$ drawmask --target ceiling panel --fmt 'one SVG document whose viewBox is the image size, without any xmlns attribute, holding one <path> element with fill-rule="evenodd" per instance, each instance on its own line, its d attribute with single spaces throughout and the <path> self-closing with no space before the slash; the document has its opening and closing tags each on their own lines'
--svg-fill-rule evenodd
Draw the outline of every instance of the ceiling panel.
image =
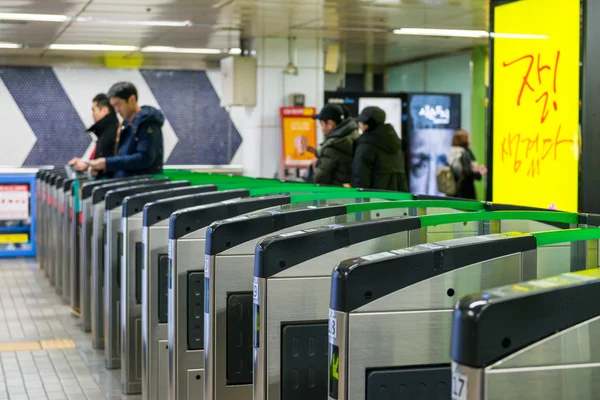
<svg viewBox="0 0 600 400">
<path fill-rule="evenodd" d="M 338 41 L 346 51 L 349 63 L 363 63 L 367 56 L 376 63 L 387 64 L 468 48 L 480 44 L 485 44 L 485 40 L 450 38 L 430 38 L 394 35 L 391 30 L 405 27 L 484 30 L 488 28 L 489 0 L 213 0 L 0 0 L 0 12 L 63 14 L 73 17 L 85 17 L 98 20 L 157 21 L 192 21 L 191 27 L 153 27 L 86 22 L 48 23 L 39 22 L 17 23 L 0 22 L 0 41 L 23 43 L 27 45 L 48 45 L 52 43 L 108 44 L 142 46 L 149 45 L 161 46 L 226 48 L 239 47 L 240 38 L 275 37 L 322 38 L 328 42 Z M 180 57 L 205 57 L 184 55 Z"/>
</svg>

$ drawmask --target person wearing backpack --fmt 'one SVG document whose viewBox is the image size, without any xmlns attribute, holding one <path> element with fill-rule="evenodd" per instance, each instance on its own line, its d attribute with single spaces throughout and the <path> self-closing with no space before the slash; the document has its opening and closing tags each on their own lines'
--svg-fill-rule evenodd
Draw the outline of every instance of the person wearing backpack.
<svg viewBox="0 0 600 400">
<path fill-rule="evenodd" d="M 487 173 L 487 168 L 476 163 L 475 157 L 470 148 L 471 141 L 468 132 L 464 130 L 459 130 L 455 132 L 452 141 L 452 146 L 447 155 L 447 161 L 453 176 L 456 183 L 456 192 L 453 196 L 466 199 L 476 199 L 476 193 L 474 184 L 475 180 L 481 180 Z"/>
</svg>

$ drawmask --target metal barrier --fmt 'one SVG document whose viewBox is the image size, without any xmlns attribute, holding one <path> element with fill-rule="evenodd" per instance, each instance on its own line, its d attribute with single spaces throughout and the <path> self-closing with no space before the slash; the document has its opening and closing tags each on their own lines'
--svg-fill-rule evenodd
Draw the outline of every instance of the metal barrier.
<svg viewBox="0 0 600 400">
<path fill-rule="evenodd" d="M 180 187 L 189 186 L 189 181 L 169 182 L 167 177 L 163 179 L 156 179 L 125 187 L 111 189 L 106 193 L 104 202 L 103 247 L 104 253 L 103 264 L 99 264 L 99 268 L 92 270 L 92 290 L 103 294 L 103 314 L 105 366 L 109 369 L 116 369 L 121 367 L 121 343 L 120 329 L 121 325 L 120 304 L 120 278 L 121 260 L 123 252 L 123 235 L 121 223 L 123 204 L 123 200 L 128 196 L 157 190 Z M 96 316 L 99 320 L 101 316 Z"/>
<path fill-rule="evenodd" d="M 162 199 L 208 192 L 216 190 L 216 185 L 202 185 L 163 189 L 129 196 L 123 199 L 121 225 L 123 244 L 122 242 L 121 277 L 120 309 L 121 322 L 119 326 L 122 346 L 121 357 L 121 380 L 122 392 L 128 394 L 141 393 L 142 367 L 142 285 L 141 281 L 143 260 L 143 212 L 145 204 Z"/>
<path fill-rule="evenodd" d="M 333 206 L 315 207 L 284 211 L 280 213 L 266 212 L 249 215 L 243 219 L 235 218 L 213 223 L 207 233 L 205 270 L 206 304 L 204 315 L 205 399 L 233 398 L 238 399 L 252 399 L 253 368 L 252 319 L 254 255 L 256 245 L 265 236 L 281 232 L 281 237 L 294 237 L 300 230 L 315 231 L 325 224 L 339 224 L 352 221 L 394 217 L 414 214 L 428 204 L 437 203 L 437 207 L 442 208 L 454 203 L 458 209 L 475 210 L 484 208 L 482 203 L 409 201 L 365 203 L 373 193 L 368 192 L 352 200 L 362 203 Z M 188 342 L 194 319 L 188 315 Z M 328 198 L 336 202 L 339 194 L 329 194 Z M 420 241 L 422 236 L 418 233 L 413 239 Z M 477 223 L 472 234 L 478 234 Z M 287 304 L 287 299 L 282 299 L 282 304 Z M 310 200 L 311 195 L 301 196 Z M 240 336 L 244 339 L 237 341 Z"/>
<path fill-rule="evenodd" d="M 93 205 L 101 202 L 102 196 L 98 194 L 94 200 L 94 191 L 97 189 L 103 190 L 112 185 L 128 185 L 131 181 L 150 180 L 151 176 L 142 176 L 140 177 L 118 178 L 87 182 L 80 187 L 80 192 L 78 195 L 80 204 L 78 208 L 80 214 L 76 216 L 78 235 L 80 239 L 79 250 L 80 257 L 79 266 L 80 270 L 79 273 L 80 283 L 79 288 L 80 298 L 79 305 L 83 331 L 88 332 L 92 330 L 92 290 L 91 286 L 92 264 L 93 257 L 92 253 L 93 247 L 92 243 L 93 238 L 97 241 L 101 239 L 99 231 L 93 231 L 94 221 L 103 221 L 103 214 L 94 213 Z M 92 333 L 92 346 L 95 348 L 102 348 L 104 343 L 97 343 L 97 337 Z"/>
<path fill-rule="evenodd" d="M 143 226 L 144 259 L 142 273 L 142 365 L 143 369 L 142 382 L 142 392 L 147 400 L 159 400 L 168 398 L 168 383 L 165 377 L 169 375 L 168 328 L 168 260 L 169 222 L 171 214 L 178 210 L 249 196 L 249 190 L 232 190 L 185 196 L 155 201 L 144 207 Z"/>
<path fill-rule="evenodd" d="M 600 361 L 598 349 L 598 334 L 600 326 L 600 270 L 596 269 L 566 274 L 491 289 L 462 298 L 456 306 L 453 315 L 451 347 L 452 369 L 452 399 L 471 400 L 497 400 L 525 398 L 535 400 L 574 399 L 592 400 L 598 398 L 600 387 L 598 379 L 598 366 Z"/>
<path fill-rule="evenodd" d="M 600 239 L 600 228 L 546 232 L 539 234 L 505 233 L 444 241 L 355 258 L 341 262 L 334 270 L 332 276 L 329 318 L 329 397 L 333 399 L 365 399 L 380 399 L 382 393 L 405 386 L 409 392 L 415 390 L 415 381 L 423 384 L 417 389 L 428 395 L 450 397 L 450 379 L 449 340 L 452 308 L 456 298 L 475 291 L 534 278 L 553 270 L 544 265 L 541 246 Z M 575 270 L 588 268 L 588 257 L 597 260 L 597 256 L 574 246 L 572 252 L 566 251 L 566 257 L 554 260 Z M 543 242 L 544 237 L 554 237 L 558 234 L 563 239 Z M 550 248 L 551 254 L 556 255 L 556 249 Z"/>
</svg>

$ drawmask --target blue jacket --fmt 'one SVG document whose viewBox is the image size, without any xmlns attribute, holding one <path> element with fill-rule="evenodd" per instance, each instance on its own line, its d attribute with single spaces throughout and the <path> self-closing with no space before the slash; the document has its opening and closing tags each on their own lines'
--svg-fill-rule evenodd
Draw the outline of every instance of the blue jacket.
<svg viewBox="0 0 600 400">
<path fill-rule="evenodd" d="M 124 177 L 132 175 L 157 174 L 162 172 L 163 165 L 164 149 L 162 130 L 165 118 L 161 111 L 155 108 L 148 106 L 143 106 L 140 112 L 136 115 L 131 123 L 124 121 L 118 136 L 118 141 L 117 156 L 106 157 L 106 172 L 114 172 L 114 177 Z"/>
</svg>

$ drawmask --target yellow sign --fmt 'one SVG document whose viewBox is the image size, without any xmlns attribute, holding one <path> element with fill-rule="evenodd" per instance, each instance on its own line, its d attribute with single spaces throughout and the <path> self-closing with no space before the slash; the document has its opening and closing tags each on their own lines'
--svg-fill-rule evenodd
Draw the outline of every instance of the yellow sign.
<svg viewBox="0 0 600 400">
<path fill-rule="evenodd" d="M 578 187 L 579 129 L 580 2 L 559 0 L 519 0 L 495 8 L 494 37 L 493 150 L 493 201 L 498 202 L 577 212 Z"/>
<path fill-rule="evenodd" d="M 306 167 L 310 165 L 314 159 L 314 154 L 307 151 L 308 147 L 317 148 L 316 129 L 316 124 L 312 117 L 315 111 L 314 108 L 294 107 L 282 107 L 280 113 L 282 118 L 283 152 L 283 162 L 285 166 L 302 167 Z"/>
<path fill-rule="evenodd" d="M 26 243 L 30 240 L 28 234 L 3 234 L 1 235 L 0 236 L 0 244 L 21 243 Z"/>
</svg>

